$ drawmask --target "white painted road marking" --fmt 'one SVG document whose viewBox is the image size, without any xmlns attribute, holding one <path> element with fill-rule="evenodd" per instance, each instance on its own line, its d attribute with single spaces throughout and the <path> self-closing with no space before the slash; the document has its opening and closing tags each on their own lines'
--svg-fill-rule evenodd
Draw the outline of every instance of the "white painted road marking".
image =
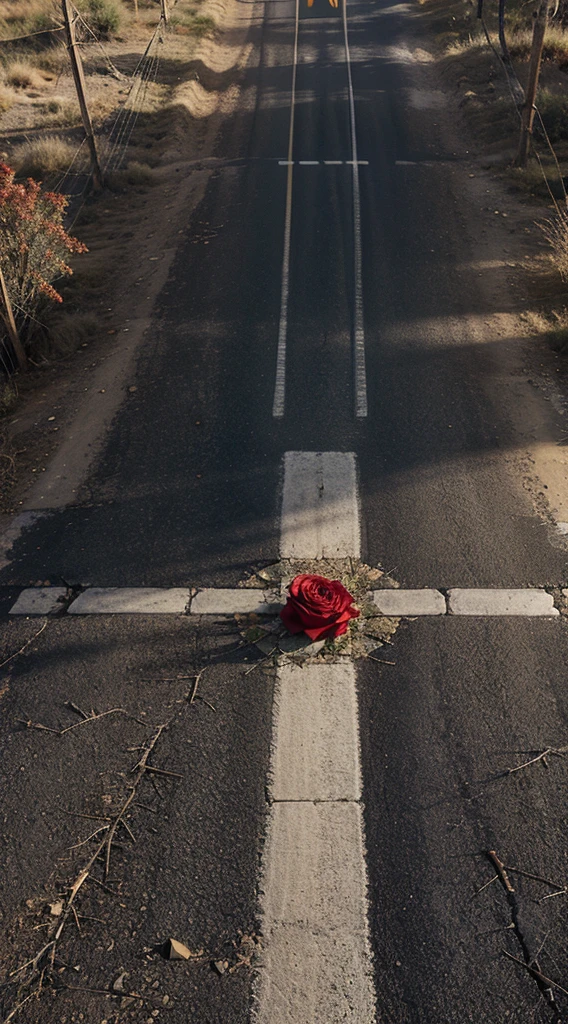
<svg viewBox="0 0 568 1024">
<path fill-rule="evenodd" d="M 447 610 L 444 596 L 441 592 L 429 589 L 411 590 L 396 590 L 378 590 L 373 592 L 373 600 L 379 611 L 387 616 L 402 617 L 445 615 Z"/>
<path fill-rule="evenodd" d="M 62 610 L 62 602 L 67 596 L 67 587 L 37 587 L 23 590 L 9 612 L 10 615 L 47 615 Z"/>
<path fill-rule="evenodd" d="M 190 614 L 220 616 L 251 613 L 266 615 L 277 614 L 284 601 L 283 595 L 260 588 L 204 588 L 190 600 L 189 588 L 90 588 L 71 601 L 67 610 L 71 614 L 182 614 L 189 609 Z M 441 616 L 497 616 L 556 617 L 560 613 L 554 606 L 552 596 L 542 589 L 528 588 L 513 591 L 498 588 L 481 590 L 471 589 L 450 590 L 447 609 L 444 594 L 435 590 L 377 590 L 369 593 L 369 598 L 376 604 L 378 612 L 389 616 L 405 618 Z M 68 588 L 52 587 L 24 588 L 9 611 L 9 615 L 40 616 L 63 611 Z"/>
<path fill-rule="evenodd" d="M 189 588 L 91 588 L 82 592 L 69 607 L 68 614 L 183 614 L 188 608 L 190 597 Z"/>
<path fill-rule="evenodd" d="M 329 166 L 351 166 L 356 163 L 359 166 L 369 166 L 369 161 L 365 160 L 360 160 L 356 161 L 350 160 L 325 160 L 321 161 L 317 160 L 301 160 L 297 161 L 291 160 L 278 159 L 278 166 L 292 166 L 296 163 L 301 166 L 318 166 L 322 165 Z"/>
<path fill-rule="evenodd" d="M 282 668 L 279 673 L 280 702 L 276 708 L 272 769 L 275 781 L 269 793 L 273 802 L 262 870 L 261 897 L 263 948 L 256 982 L 254 1020 L 261 1024 L 374 1024 L 376 1015 L 372 956 L 369 937 L 364 831 L 360 799 L 361 779 L 354 666 L 310 665 L 300 669 Z M 301 724 L 292 704 L 298 695 L 306 713 Z M 302 677 L 298 687 L 293 676 Z"/>
<path fill-rule="evenodd" d="M 448 610 L 450 615 L 533 616 L 559 616 L 559 611 L 554 606 L 552 595 L 537 589 L 482 589 L 476 590 L 450 589 L 448 593 Z"/>
<path fill-rule="evenodd" d="M 274 709 L 272 779 L 271 798 L 276 801 L 311 801 L 359 800 L 361 796 L 358 750 L 358 728 L 357 707 L 352 664 L 312 665 L 309 678 L 304 667 L 289 664 L 279 670 Z"/>
<path fill-rule="evenodd" d="M 293 182 L 293 148 L 296 83 L 298 56 L 299 12 L 299 0 L 295 0 L 295 20 L 291 98 L 287 163 L 288 169 L 287 178 L 283 257 L 281 287 L 281 300 L 278 339 L 275 388 L 273 402 L 273 417 L 280 418 L 284 417 L 285 403 L 286 355 L 290 264 L 290 252 Z"/>
<path fill-rule="evenodd" d="M 282 507 L 280 553 L 282 558 L 311 559 L 353 557 L 360 557 L 360 531 L 357 486 L 356 459 L 354 453 L 286 452 L 284 460 L 284 483 Z"/>
<path fill-rule="evenodd" d="M 191 600 L 190 609 L 191 614 L 207 615 L 212 614 L 228 615 L 253 613 L 262 615 L 273 614 L 279 611 L 283 603 L 278 594 L 264 590 L 243 588 L 244 589 L 222 589 L 206 588 L 198 592 Z"/>
<path fill-rule="evenodd" d="M 343 0 L 343 21 L 348 83 L 351 141 L 353 170 L 352 175 L 354 242 L 354 365 L 355 387 L 355 412 L 357 418 L 365 418 L 368 412 L 365 352 L 364 316 L 363 311 L 361 219 L 360 189 L 356 131 L 355 110 L 347 22 L 347 0 Z"/>
<path fill-rule="evenodd" d="M 361 778 L 355 669 L 351 662 L 341 665 L 282 666 L 279 670 L 274 713 L 273 746 L 269 792 L 272 808 L 262 867 L 261 896 L 263 947 L 256 981 L 254 1019 L 260 1024 L 375 1024 L 375 1004 L 373 967 L 369 936 L 364 833 L 361 800 Z M 359 521 L 355 461 L 353 454 L 286 452 L 285 460 L 281 552 L 302 552 L 295 557 L 320 557 L 326 553 L 346 558 L 359 552 Z"/>
</svg>

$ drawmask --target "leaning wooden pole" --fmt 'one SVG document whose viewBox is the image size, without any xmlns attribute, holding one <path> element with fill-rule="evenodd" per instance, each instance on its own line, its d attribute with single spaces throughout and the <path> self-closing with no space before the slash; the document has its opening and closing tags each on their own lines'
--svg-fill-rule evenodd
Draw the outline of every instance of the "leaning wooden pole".
<svg viewBox="0 0 568 1024">
<path fill-rule="evenodd" d="M 540 0 L 539 6 L 534 15 L 533 33 L 529 67 L 528 79 L 524 102 L 521 113 L 521 126 L 518 151 L 514 163 L 516 167 L 526 168 L 532 133 L 535 111 L 535 100 L 538 87 L 544 42 L 548 19 L 548 0 Z"/>
<path fill-rule="evenodd" d="M 70 57 L 75 85 L 81 113 L 82 120 L 89 149 L 93 184 L 96 190 L 103 188 L 103 177 L 99 162 L 95 138 L 86 98 L 84 75 L 82 62 L 75 35 L 74 21 L 69 0 L 62 0 L 62 8 L 67 40 L 67 46 Z"/>
<path fill-rule="evenodd" d="M 9 339 L 13 348 L 18 365 L 21 370 L 27 370 L 27 358 L 17 330 L 11 301 L 2 270 L 0 266 L 0 291 L 2 307 L 1 312 L 2 318 L 5 324 Z"/>
</svg>

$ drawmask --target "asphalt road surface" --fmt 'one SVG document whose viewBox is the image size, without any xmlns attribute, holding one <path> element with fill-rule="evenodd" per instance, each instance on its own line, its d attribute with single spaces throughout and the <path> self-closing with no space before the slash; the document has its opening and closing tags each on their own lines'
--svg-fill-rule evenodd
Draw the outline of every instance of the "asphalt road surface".
<svg viewBox="0 0 568 1024">
<path fill-rule="evenodd" d="M 122 406 L 77 505 L 47 513 L 22 532 L 0 577 L 6 613 L 21 589 L 36 581 L 96 587 L 235 587 L 247 572 L 279 559 L 283 458 L 285 452 L 354 452 L 358 462 L 362 558 L 390 570 L 403 588 L 561 587 L 568 584 L 567 551 L 553 544 L 507 464 L 518 440 L 500 389 L 508 358 L 508 339 L 479 339 L 476 325 L 486 301 L 470 268 L 473 249 L 460 195 L 460 157 L 439 130 L 435 105 L 413 101 L 414 70 L 406 43 L 415 15 L 406 5 L 366 2 L 299 4 L 269 0 L 251 35 L 258 57 L 243 83 L 256 102 L 242 109 L 218 141 L 219 164 L 177 256 L 142 349 L 135 392 Z M 131 824 L 137 843 L 122 835 L 109 886 L 120 898 L 92 888 L 78 909 L 88 918 L 66 939 L 61 976 L 68 985 L 105 989 L 127 971 L 124 994 L 48 992 L 19 1013 L 28 1022 L 156 1020 L 127 992 L 159 993 L 159 1020 L 246 1024 L 253 1013 L 254 972 L 237 954 L 260 930 L 258 888 L 268 812 L 273 672 L 250 668 L 256 655 L 240 650 L 233 621 L 177 616 L 54 617 L 37 639 L 38 619 L 3 618 L 5 658 L 33 641 L 6 666 L 3 685 L 0 911 L 6 971 L 34 956 L 45 902 L 75 878 L 68 850 L 97 826 L 68 813 L 102 815 L 130 776 L 136 748 L 148 741 L 159 724 L 169 723 L 154 764 L 183 776 L 149 783 Z M 403 620 L 381 665 L 367 660 L 356 668 L 372 987 L 376 1024 L 543 1024 L 568 1015 L 567 928 L 566 759 L 554 752 L 512 775 L 507 770 L 568 743 L 567 634 L 563 618 L 447 617 Z M 126 708 L 138 722 L 121 712 L 62 737 L 23 727 L 21 719 L 63 728 L 75 722 L 69 700 L 87 711 Z M 152 951 L 170 935 L 205 953 L 195 964 L 172 965 Z M 511 892 L 487 857 L 493 849 L 510 869 Z M 198 701 L 189 704 L 193 675 L 206 663 Z M 13 984 L 3 991 L 5 1017 L 19 997 Z M 342 1020 L 369 1024 L 347 1001 Z M 325 1024 L 312 1006 L 302 1024 Z M 536 963 L 553 988 L 522 966 Z M 212 960 L 237 968 L 220 974 Z"/>
</svg>

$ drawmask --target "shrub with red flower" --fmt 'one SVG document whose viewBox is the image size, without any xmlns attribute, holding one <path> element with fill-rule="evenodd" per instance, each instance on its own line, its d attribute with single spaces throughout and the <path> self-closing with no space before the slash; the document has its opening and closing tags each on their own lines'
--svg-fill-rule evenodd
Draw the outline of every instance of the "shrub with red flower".
<svg viewBox="0 0 568 1024">
<path fill-rule="evenodd" d="M 62 194 L 42 190 L 41 184 L 30 178 L 24 183 L 15 182 L 15 172 L 4 163 L 0 163 L 0 260 L 16 319 L 32 319 L 43 296 L 55 302 L 64 301 L 52 282 L 73 272 L 67 261 L 70 255 L 87 252 L 87 247 L 64 230 L 63 221 L 68 199 Z"/>
<path fill-rule="evenodd" d="M 349 621 L 359 616 L 360 612 L 353 604 L 354 598 L 339 581 L 311 574 L 299 574 L 289 586 L 289 595 L 285 606 L 280 613 L 283 622 L 290 633 L 304 632 L 313 640 L 338 637 L 347 631 Z"/>
</svg>

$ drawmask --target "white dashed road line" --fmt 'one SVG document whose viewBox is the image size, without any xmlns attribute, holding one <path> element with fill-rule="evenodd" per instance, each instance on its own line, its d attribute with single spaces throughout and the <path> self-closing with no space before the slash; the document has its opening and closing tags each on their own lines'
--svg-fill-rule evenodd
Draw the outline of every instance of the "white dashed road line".
<svg viewBox="0 0 568 1024">
<path fill-rule="evenodd" d="M 283 256 L 281 286 L 281 300 L 277 352 L 276 375 L 273 403 L 273 418 L 280 418 L 284 417 L 285 403 L 286 353 L 290 268 L 290 252 L 293 186 L 293 149 L 296 84 L 298 57 L 299 13 L 299 0 L 295 0 L 295 20 L 292 76 L 287 164 L 288 169 L 287 177 Z"/>
<path fill-rule="evenodd" d="M 280 550 L 282 558 L 310 559 L 360 557 L 360 532 L 357 487 L 356 459 L 354 453 L 286 452 L 284 459 L 284 482 L 281 521 Z"/>
<path fill-rule="evenodd" d="M 342 0 L 344 36 L 348 82 L 352 163 L 353 217 L 354 237 L 354 347 L 355 405 L 356 418 L 365 418 L 368 412 L 365 352 L 365 342 L 363 304 L 362 269 L 361 210 L 359 172 L 354 98 L 347 21 L 347 0 Z"/>
<path fill-rule="evenodd" d="M 84 615 L 89 614 L 181 614 L 187 610 L 189 603 L 189 588 L 89 588 L 81 593 L 72 603 L 68 610 L 68 614 Z"/>
<path fill-rule="evenodd" d="M 285 600 L 285 594 L 252 588 L 203 588 L 192 597 L 189 588 L 89 588 L 70 600 L 67 589 L 59 587 L 24 588 L 9 611 L 9 615 L 42 616 L 61 612 L 68 603 L 67 613 L 75 615 L 98 614 L 178 614 L 230 616 L 241 614 L 273 615 L 278 613 Z M 504 616 L 515 617 L 557 617 L 559 613 L 550 594 L 543 589 L 526 588 L 515 590 L 497 588 L 441 591 L 427 589 L 418 590 L 388 589 L 372 591 L 368 595 L 383 615 L 402 618 L 471 616 L 486 617 Z M 296 555 L 287 557 L 313 557 Z M 563 594 L 568 597 L 568 589 Z"/>
<path fill-rule="evenodd" d="M 528 616 L 556 616 L 560 614 L 554 606 L 552 595 L 537 589 L 501 589 L 497 590 L 485 589 L 474 590 L 450 589 L 448 593 L 448 610 L 451 615 Z"/>
<path fill-rule="evenodd" d="M 388 590 L 373 591 L 373 600 L 379 611 L 384 615 L 398 617 L 433 616 L 445 615 L 447 611 L 444 595 L 439 591 L 430 589 L 412 590 Z"/>
</svg>

